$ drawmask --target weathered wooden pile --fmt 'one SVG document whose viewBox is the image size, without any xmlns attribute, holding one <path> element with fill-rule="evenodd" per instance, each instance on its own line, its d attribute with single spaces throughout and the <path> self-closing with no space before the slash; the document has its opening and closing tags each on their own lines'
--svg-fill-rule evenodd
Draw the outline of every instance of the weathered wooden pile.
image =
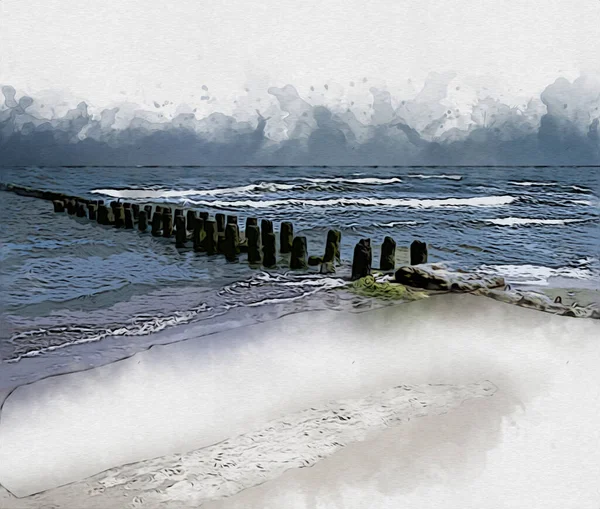
<svg viewBox="0 0 600 509">
<path fill-rule="evenodd" d="M 252 265 L 261 265 L 266 268 L 277 267 L 277 240 L 273 222 L 267 219 L 259 219 L 255 217 L 247 217 L 245 221 L 245 232 L 240 231 L 238 215 L 217 213 L 212 216 L 207 212 L 181 208 L 173 208 L 164 204 L 141 204 L 114 200 L 107 204 L 103 199 L 92 200 L 50 191 L 44 191 L 8 184 L 2 189 L 22 195 L 52 200 L 55 213 L 65 213 L 94 221 L 101 225 L 133 230 L 168 239 L 174 238 L 176 247 L 180 249 L 191 247 L 196 252 L 212 255 L 222 254 L 230 262 L 238 261 L 240 253 L 247 253 L 247 260 Z M 310 266 L 320 266 L 320 272 L 324 274 L 334 273 L 341 260 L 340 244 L 342 236 L 340 230 L 330 229 L 327 235 L 325 250 L 323 256 L 309 255 L 306 236 L 294 236 L 294 225 L 285 220 L 279 227 L 279 253 L 289 258 L 289 269 L 302 270 Z M 372 253 L 371 240 L 367 238 L 359 241 L 355 248 L 352 266 L 352 280 L 372 274 Z M 395 270 L 396 260 L 396 242 L 390 237 L 385 237 L 381 249 L 380 270 L 388 272 Z M 410 247 L 411 263 L 427 263 L 427 245 L 415 240 Z"/>
</svg>

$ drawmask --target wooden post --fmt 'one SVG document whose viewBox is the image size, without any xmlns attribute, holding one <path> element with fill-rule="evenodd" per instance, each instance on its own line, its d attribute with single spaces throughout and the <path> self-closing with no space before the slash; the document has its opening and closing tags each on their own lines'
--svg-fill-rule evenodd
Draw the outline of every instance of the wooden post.
<svg viewBox="0 0 600 509">
<path fill-rule="evenodd" d="M 158 206 L 152 217 L 152 228 L 151 232 L 152 236 L 157 237 L 161 235 L 162 221 L 162 213 L 159 209 Z"/>
<path fill-rule="evenodd" d="M 246 229 L 246 237 L 248 245 L 248 262 L 251 264 L 257 264 L 261 263 L 261 243 L 260 230 L 257 224 L 247 224 Z"/>
<path fill-rule="evenodd" d="M 54 200 L 53 202 L 54 212 L 57 213 L 64 213 L 65 209 L 65 205 L 63 201 L 58 200 Z"/>
<path fill-rule="evenodd" d="M 139 211 L 138 220 L 138 230 L 141 232 L 146 232 L 148 224 L 148 220 L 147 213 L 146 209 Z"/>
<path fill-rule="evenodd" d="M 133 214 L 132 208 L 125 208 L 124 211 L 124 225 L 126 229 L 134 229 Z"/>
<path fill-rule="evenodd" d="M 196 213 L 196 211 L 192 210 L 188 210 L 187 212 L 186 225 L 186 229 L 189 231 L 194 231 L 195 227 L 195 222 L 197 218 Z"/>
<path fill-rule="evenodd" d="M 391 271 L 395 269 L 396 243 L 392 237 L 386 236 L 383 243 L 381 247 L 380 266 L 380 270 L 387 271 Z"/>
<path fill-rule="evenodd" d="M 138 221 L 139 217 L 140 207 L 140 205 L 136 203 L 133 203 L 131 207 L 134 221 Z"/>
<path fill-rule="evenodd" d="M 237 223 L 228 223 L 226 227 L 225 235 L 224 252 L 226 258 L 228 262 L 234 262 L 238 260 L 239 246 L 239 238 L 238 227 Z"/>
<path fill-rule="evenodd" d="M 217 213 L 215 216 L 216 223 L 217 225 L 217 229 L 218 233 L 223 233 L 225 232 L 225 228 L 226 220 L 225 214 L 221 213 Z"/>
<path fill-rule="evenodd" d="M 427 244 L 418 240 L 416 240 L 411 243 L 410 250 L 410 264 L 414 265 L 427 263 L 428 255 L 427 248 Z"/>
<path fill-rule="evenodd" d="M 163 210 L 162 216 L 163 230 L 163 238 L 170 238 L 173 233 L 173 217 L 169 208 Z"/>
<path fill-rule="evenodd" d="M 305 269 L 307 266 L 307 242 L 306 237 L 302 236 L 298 236 L 293 239 L 291 255 L 290 264 L 290 269 L 295 270 Z"/>
<path fill-rule="evenodd" d="M 264 249 L 266 235 L 270 233 L 273 233 L 273 225 L 272 221 L 266 219 L 262 219 L 261 222 L 261 241 Z"/>
<path fill-rule="evenodd" d="M 293 224 L 290 222 L 282 222 L 280 232 L 280 253 L 290 253 L 292 250 L 292 246 L 294 235 Z"/>
<path fill-rule="evenodd" d="M 207 254 L 212 255 L 216 254 L 218 251 L 218 233 L 217 224 L 215 220 L 209 220 L 205 221 L 204 227 L 206 235 L 205 240 L 205 247 Z"/>
<path fill-rule="evenodd" d="M 272 268 L 276 266 L 276 240 L 274 232 L 270 232 L 263 236 L 263 244 L 262 248 L 263 254 L 263 266 L 268 268 Z"/>
<path fill-rule="evenodd" d="M 201 218 L 196 218 L 194 222 L 193 243 L 193 248 L 195 252 L 201 252 L 206 251 L 205 242 L 206 235 L 205 230 L 205 221 Z"/>
<path fill-rule="evenodd" d="M 187 239 L 187 231 L 185 225 L 185 220 L 184 216 L 180 214 L 175 216 L 176 232 L 176 247 L 180 248 L 184 247 Z"/>
<path fill-rule="evenodd" d="M 95 203 L 92 203 L 88 204 L 88 215 L 90 220 L 97 220 L 97 213 L 98 207 Z"/>
<path fill-rule="evenodd" d="M 372 250 L 370 242 L 370 239 L 362 239 L 355 245 L 352 269 L 352 280 L 356 280 L 371 274 L 372 254 Z"/>
<path fill-rule="evenodd" d="M 114 218 L 114 224 L 115 228 L 123 228 L 125 225 L 125 214 L 123 205 L 119 203 L 118 203 L 114 206 L 113 210 Z"/>
</svg>

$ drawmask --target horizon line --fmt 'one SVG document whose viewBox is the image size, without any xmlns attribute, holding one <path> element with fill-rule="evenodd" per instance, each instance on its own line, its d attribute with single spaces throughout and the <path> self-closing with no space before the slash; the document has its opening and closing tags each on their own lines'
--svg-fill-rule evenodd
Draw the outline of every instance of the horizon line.
<svg viewBox="0 0 600 509">
<path fill-rule="evenodd" d="M 0 165 L 0 168 L 7 169 L 20 169 L 37 168 L 41 169 L 52 168 L 137 168 L 141 169 L 148 168 L 262 168 L 266 169 L 283 168 L 367 168 L 373 169 L 378 168 L 469 168 L 600 168 L 600 164 L 548 165 L 550 164 L 540 165 L 179 165 L 173 164 L 159 165 L 101 165 L 95 164 L 93 165 L 11 165 L 8 166 Z"/>
</svg>

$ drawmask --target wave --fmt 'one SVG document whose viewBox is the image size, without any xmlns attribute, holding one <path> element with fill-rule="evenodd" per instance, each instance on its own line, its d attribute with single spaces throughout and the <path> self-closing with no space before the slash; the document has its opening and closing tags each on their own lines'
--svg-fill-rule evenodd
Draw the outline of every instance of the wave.
<svg viewBox="0 0 600 509">
<path fill-rule="evenodd" d="M 242 186 L 238 186 L 207 189 L 174 190 L 159 188 L 136 189 L 126 188 L 122 189 L 106 188 L 92 190 L 91 194 L 99 194 L 115 198 L 130 199 L 158 199 L 179 198 L 193 196 L 208 196 L 241 195 L 264 193 L 275 193 L 285 191 L 320 190 L 335 189 L 335 186 L 321 186 L 323 184 L 383 185 L 401 183 L 401 179 L 396 177 L 390 178 L 346 178 L 342 177 L 320 178 L 313 178 L 304 177 L 297 179 L 304 183 L 296 184 L 263 181 Z"/>
<path fill-rule="evenodd" d="M 477 271 L 482 274 L 486 275 L 503 276 L 508 283 L 515 283 L 546 286 L 550 284 L 549 279 L 559 277 L 577 280 L 597 280 L 599 276 L 585 266 L 588 264 L 583 264 L 579 267 L 566 267 L 554 268 L 527 264 L 521 265 L 509 265 L 483 265 L 478 267 Z"/>
<path fill-rule="evenodd" d="M 448 175 L 446 174 L 434 175 L 412 174 L 403 175 L 404 178 L 408 178 L 431 179 L 443 179 L 459 181 L 463 178 L 461 175 Z"/>
<path fill-rule="evenodd" d="M 109 337 L 122 336 L 146 336 L 174 326 L 187 324 L 198 320 L 202 314 L 202 319 L 208 319 L 223 315 L 232 309 L 243 307 L 253 308 L 271 304 L 282 304 L 299 300 L 319 292 L 347 286 L 347 282 L 340 278 L 326 277 L 314 274 L 270 274 L 266 272 L 260 272 L 245 280 L 232 283 L 219 290 L 212 306 L 203 303 L 196 307 L 167 316 L 137 316 L 125 324 L 100 326 L 92 325 L 67 325 L 36 329 L 17 333 L 10 338 L 10 342 L 16 347 L 6 362 L 17 362 L 23 358 L 34 357 L 56 350 L 76 345 L 97 342 Z M 204 317 L 207 311 L 212 313 Z"/>
<path fill-rule="evenodd" d="M 97 342 L 108 337 L 123 336 L 142 336 L 152 334 L 173 326 L 189 323 L 201 314 L 214 309 L 204 303 L 187 311 L 178 312 L 170 316 L 159 317 L 139 316 L 134 318 L 127 324 L 103 327 L 89 326 L 84 325 L 78 326 L 71 325 L 48 328 L 39 328 L 35 330 L 22 332 L 13 335 L 10 340 L 13 344 L 19 345 L 13 353 L 13 357 L 7 358 L 6 362 L 19 362 L 22 358 L 33 357 L 67 347 L 81 344 Z"/>
<path fill-rule="evenodd" d="M 329 177 L 327 178 L 301 178 L 303 180 L 315 183 L 345 183 L 352 184 L 375 185 L 384 185 L 388 184 L 401 183 L 402 181 L 399 177 L 383 178 L 377 178 L 373 177 L 355 178 L 333 177 Z"/>
<path fill-rule="evenodd" d="M 428 199 L 404 198 L 342 198 L 320 199 L 286 199 L 264 200 L 240 200 L 226 201 L 186 200 L 186 203 L 201 206 L 220 208 L 251 208 L 255 209 L 288 206 L 313 207 L 355 206 L 374 207 L 390 207 L 429 208 L 452 207 L 496 207 L 508 205 L 516 201 L 516 197 L 506 195 L 502 196 L 493 196 L 461 198 Z"/>
<path fill-rule="evenodd" d="M 303 186 L 271 182 L 261 182 L 242 186 L 207 189 L 172 190 L 162 189 L 95 189 L 90 192 L 93 194 L 100 194 L 116 198 L 139 199 L 148 199 L 175 198 L 191 196 L 209 196 L 232 195 L 240 195 L 259 192 L 276 192 L 293 190 Z"/>
<path fill-rule="evenodd" d="M 530 187 L 535 186 L 556 186 L 557 184 L 558 183 L 552 182 L 534 182 L 522 181 L 524 182 L 509 181 L 509 184 L 520 186 Z"/>
<path fill-rule="evenodd" d="M 516 226 L 539 225 L 565 225 L 571 223 L 585 222 L 589 220 L 585 219 L 544 219 L 528 218 L 509 217 L 505 218 L 484 219 L 483 221 L 499 226 L 507 226 L 511 227 Z"/>
</svg>

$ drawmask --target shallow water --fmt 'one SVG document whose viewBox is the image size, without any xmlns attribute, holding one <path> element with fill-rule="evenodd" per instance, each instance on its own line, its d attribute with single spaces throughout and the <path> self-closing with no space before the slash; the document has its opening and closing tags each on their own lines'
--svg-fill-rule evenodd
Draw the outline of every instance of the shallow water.
<svg viewBox="0 0 600 509">
<path fill-rule="evenodd" d="M 63 214 L 52 214 L 50 203 L 1 192 L 2 207 L 0 275 L 2 283 L 0 357 L 4 362 L 48 354 L 74 344 L 95 342 L 99 355 L 107 345 L 127 345 L 128 353 L 147 346 L 146 335 L 183 323 L 227 323 L 234 310 L 244 309 L 244 320 L 259 321 L 302 310 L 347 308 L 341 291 L 350 267 L 353 246 L 359 238 L 370 237 L 375 245 L 374 260 L 379 260 L 378 246 L 387 234 L 398 242 L 400 259 L 406 259 L 406 248 L 415 237 L 428 241 L 431 261 L 503 275 L 512 284 L 551 285 L 559 281 L 563 287 L 599 288 L 600 278 L 598 225 L 600 221 L 600 181 L 598 168 L 242 168 L 132 167 L 128 168 L 4 168 L 0 181 L 64 192 L 91 198 L 122 198 L 142 204 L 163 202 L 215 213 L 219 211 L 237 213 L 242 228 L 247 216 L 294 222 L 295 233 L 307 236 L 310 254 L 322 254 L 327 230 L 332 227 L 342 230 L 342 266 L 334 277 L 286 274 L 286 259 L 280 259 L 280 270 L 264 272 L 251 269 L 246 263 L 228 264 L 220 257 L 210 258 L 187 249 L 177 251 L 174 242 L 128 231 L 104 227 Z"/>
</svg>

